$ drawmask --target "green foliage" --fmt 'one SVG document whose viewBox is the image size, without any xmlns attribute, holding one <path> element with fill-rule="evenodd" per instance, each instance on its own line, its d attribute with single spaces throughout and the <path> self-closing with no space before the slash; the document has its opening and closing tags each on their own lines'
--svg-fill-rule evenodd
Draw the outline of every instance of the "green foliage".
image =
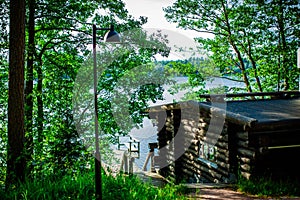
<svg viewBox="0 0 300 200">
<path fill-rule="evenodd" d="M 300 186 L 299 182 L 291 179 L 279 180 L 275 180 L 269 177 L 260 177 L 247 180 L 241 176 L 237 184 L 237 187 L 239 191 L 255 195 L 262 196 L 282 197 L 283 196 L 299 196 L 300 194 Z"/>
<path fill-rule="evenodd" d="M 6 200 L 12 199 L 27 200 L 54 200 L 59 199 L 63 200 L 68 199 L 88 200 L 95 199 L 94 188 L 94 180 L 93 173 L 87 171 L 71 175 L 59 174 L 43 176 L 37 179 L 20 184 L 20 186 L 9 192 L 5 192 L 1 188 L 0 191 L 1 199 Z M 148 183 L 143 183 L 137 176 L 129 176 L 119 175 L 116 177 L 108 176 L 103 173 L 103 189 L 103 199 L 109 200 L 112 199 L 118 199 L 122 200 L 126 199 L 135 200 L 146 200 L 150 199 L 157 200 L 187 199 L 180 193 L 184 190 L 183 186 L 167 185 L 161 188 L 154 187 Z"/>
<path fill-rule="evenodd" d="M 1 0 L 0 3 L 0 23 L 0 31 L 1 29 L 0 36 L 0 65 L 2 65 L 3 60 L 1 59 L 5 59 L 5 58 L 4 54 L 7 53 L 8 45 L 8 28 L 7 30 L 8 22 L 8 13 L 9 15 L 8 7 L 9 1 L 5 0 Z"/>
<path fill-rule="evenodd" d="M 143 200 L 153 199 L 157 200 L 182 199 L 186 199 L 178 193 L 182 190 L 180 186 L 171 185 L 167 185 L 162 188 L 157 188 L 153 186 L 148 183 L 144 183 L 138 178 L 134 176 L 124 176 L 120 175 L 115 178 L 109 176 L 105 178 L 104 187 L 104 199 L 117 199 L 124 200 L 122 199 Z"/>
<path fill-rule="evenodd" d="M 34 8 L 28 6 L 26 14 L 33 13 L 35 26 L 35 30 L 30 33 L 28 29 L 26 33 L 27 46 L 25 54 L 30 56 L 28 36 L 33 33 L 34 40 L 32 56 L 27 57 L 33 60 L 33 78 L 25 81 L 32 81 L 33 89 L 25 98 L 29 96 L 33 96 L 32 118 L 32 122 L 27 121 L 26 123 L 32 123 L 32 130 L 27 130 L 27 137 L 33 139 L 29 147 L 33 149 L 29 152 L 29 160 L 32 176 L 36 176 L 44 173 L 57 171 L 68 172 L 76 168 L 82 169 L 86 164 L 86 160 L 90 155 L 86 149 L 82 139 L 76 128 L 72 114 L 72 104 L 74 83 L 79 68 L 90 51 L 89 46 L 91 42 L 92 24 L 86 22 L 91 22 L 96 24 L 100 27 L 108 27 L 112 23 L 117 24 L 116 29 L 120 32 L 134 28 L 139 27 L 146 22 L 146 18 L 135 19 L 128 13 L 122 1 L 86 1 L 82 2 L 74 1 L 55 1 L 49 0 L 45 1 L 33 0 L 29 1 Z M 2 92 L 0 98 L 0 181 L 5 180 L 7 128 L 7 98 L 8 66 L 7 60 L 8 50 L 8 5 L 9 1 L 4 0 L 0 2 L 0 25 L 1 29 L 0 46 L 0 88 Z M 150 55 L 140 53 L 139 60 L 148 59 Z M 106 141 L 101 144 L 105 147 L 109 145 Z M 99 32 L 99 36 L 104 34 L 104 32 Z M 110 102 L 102 102 L 106 105 Z M 131 56 L 133 60 L 135 56 Z M 122 67 L 119 71 L 123 71 Z"/>
<path fill-rule="evenodd" d="M 0 65 L 0 90 L 2 91 L 0 94 L 0 166 L 6 166 L 6 154 L 7 134 L 7 111 L 8 91 L 8 68 L 7 63 L 3 65 Z M 0 167 L 0 183 L 2 179 L 3 181 L 4 179 L 5 169 L 4 167 Z"/>
<path fill-rule="evenodd" d="M 61 200 L 68 199 L 93 199 L 94 193 L 93 178 L 92 174 L 86 173 L 78 174 L 78 176 L 67 175 L 58 173 L 54 175 L 47 175 L 33 181 L 28 180 L 24 183 L 20 183 L 18 187 L 8 193 L 1 190 L 0 191 L 1 196 L 3 200 L 15 199 L 26 200 L 46 200 L 63 199 Z"/>
<path fill-rule="evenodd" d="M 144 110 L 147 108 L 150 101 L 154 102 L 162 98 L 163 89 L 162 85 L 168 82 L 168 77 L 164 76 L 159 69 L 157 69 L 153 62 L 153 56 L 157 53 L 165 54 L 169 51 L 164 45 L 164 37 L 159 33 L 150 35 L 150 39 L 142 30 L 138 29 L 123 33 L 126 43 L 121 45 L 115 45 L 102 43 L 97 46 L 98 51 L 97 56 L 98 84 L 97 92 L 98 94 L 98 115 L 100 131 L 101 135 L 112 142 L 116 141 L 116 136 L 128 134 L 133 127 L 138 127 L 142 125 L 144 114 Z M 92 143 L 94 131 L 93 119 L 94 115 L 93 100 L 93 94 L 90 92 L 93 87 L 93 57 L 88 57 L 83 64 L 79 71 L 74 85 L 73 96 L 73 112 L 78 131 L 84 137 Z M 127 45 L 127 41 L 134 41 L 131 43 Z"/>
<path fill-rule="evenodd" d="M 165 73 L 172 75 L 173 78 L 180 77 L 187 77 L 187 82 L 182 82 L 178 81 L 176 84 L 172 84 L 171 88 L 167 91 L 171 93 L 171 94 L 175 94 L 181 91 L 185 91 L 185 96 L 180 100 L 200 100 L 198 95 L 209 92 L 205 87 L 206 83 L 214 77 L 220 77 L 219 69 L 215 66 L 212 60 L 207 58 L 198 58 L 192 57 L 187 60 L 163 61 L 158 62 L 162 67 Z"/>
<path fill-rule="evenodd" d="M 9 12 L 8 11 L 9 1 L 1 0 L 0 3 L 0 27 L 1 31 L 0 36 L 0 90 L 2 91 L 0 94 L 0 166 L 4 166 L 0 168 L 0 184 L 4 183 L 5 177 L 6 155 L 7 133 L 7 114 L 8 92 L 8 71 L 9 69 L 7 59 L 8 61 L 8 28 L 7 30 L 8 24 L 8 16 Z"/>
<path fill-rule="evenodd" d="M 299 73 L 296 67 L 296 52 L 299 45 L 299 29 L 300 23 L 296 13 L 299 13 L 298 0 L 288 1 L 241 1 L 235 0 L 231 1 L 193 0 L 177 0 L 170 6 L 164 9 L 166 18 L 171 22 L 175 23 L 180 27 L 197 31 L 201 33 L 207 33 L 213 36 L 206 39 L 202 38 L 197 38 L 200 45 L 210 53 L 213 61 L 222 74 L 231 76 L 239 80 L 243 80 L 247 87 L 248 91 L 258 91 L 293 90 L 297 88 L 297 78 Z"/>
</svg>

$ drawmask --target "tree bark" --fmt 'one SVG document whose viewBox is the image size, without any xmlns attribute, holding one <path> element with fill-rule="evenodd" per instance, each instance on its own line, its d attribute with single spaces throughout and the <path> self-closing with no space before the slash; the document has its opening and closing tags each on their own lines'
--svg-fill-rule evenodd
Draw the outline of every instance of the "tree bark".
<svg viewBox="0 0 300 200">
<path fill-rule="evenodd" d="M 279 12 L 277 16 L 279 31 L 279 37 L 281 41 L 279 45 L 281 46 L 281 52 L 279 56 L 283 55 L 282 56 L 282 72 L 284 84 L 284 91 L 287 91 L 289 88 L 288 75 L 288 70 L 287 53 L 288 49 L 287 47 L 285 31 L 284 16 L 283 6 L 283 2 L 281 1 L 279 1 Z"/>
<path fill-rule="evenodd" d="M 251 41 L 250 43 L 249 38 L 247 38 L 247 43 L 248 49 L 244 48 L 244 50 L 248 57 L 251 63 L 254 70 L 254 74 L 258 88 L 260 92 L 263 92 L 263 89 L 261 84 L 260 79 L 258 75 L 258 70 L 256 66 L 256 62 L 252 55 Z M 244 32 L 245 34 L 246 36 L 246 32 Z"/>
<path fill-rule="evenodd" d="M 240 64 L 239 67 L 242 73 L 243 79 L 247 89 L 247 91 L 251 93 L 252 91 L 252 90 L 246 71 L 244 61 L 241 55 L 241 53 L 236 44 L 233 40 L 232 38 L 231 27 L 230 25 L 228 16 L 226 7 L 224 3 L 222 3 L 222 7 L 224 12 L 225 18 L 225 23 L 227 28 L 228 36 L 228 40 L 230 44 L 234 50 L 236 54 Z"/>
<path fill-rule="evenodd" d="M 8 111 L 8 132 L 7 155 L 6 188 L 11 187 L 19 182 L 17 181 L 24 181 L 25 177 L 25 168 L 26 164 L 24 154 L 24 137 L 25 133 L 24 128 L 24 61 L 25 39 L 25 0 L 10 0 L 10 24 L 9 47 L 9 84 Z"/>
<path fill-rule="evenodd" d="M 42 66 L 42 62 L 40 59 L 39 65 L 37 68 L 37 74 L 38 78 L 37 87 L 37 105 L 38 109 L 37 114 L 37 131 L 38 137 L 37 137 L 39 145 L 41 145 L 39 148 L 43 148 L 41 147 L 43 144 L 42 145 L 43 137 L 43 123 L 44 119 L 43 104 L 43 79 Z"/>
<path fill-rule="evenodd" d="M 25 145 L 27 157 L 27 160 L 32 160 L 33 155 L 34 151 L 33 152 L 34 147 L 33 142 L 33 78 L 34 62 L 35 40 L 35 6 L 35 0 L 29 0 L 28 3 L 29 10 L 28 29 L 28 45 L 27 66 L 26 82 L 25 93 L 25 135 L 26 141 Z M 28 166 L 27 174 L 28 173 L 29 175 L 32 170 L 32 166 Z"/>
</svg>

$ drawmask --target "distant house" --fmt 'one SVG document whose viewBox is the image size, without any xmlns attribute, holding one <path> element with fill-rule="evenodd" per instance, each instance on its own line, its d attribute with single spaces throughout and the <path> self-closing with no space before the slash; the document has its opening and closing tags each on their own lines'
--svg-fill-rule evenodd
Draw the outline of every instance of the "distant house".
<svg viewBox="0 0 300 200">
<path fill-rule="evenodd" d="M 155 162 L 162 168 L 158 171 L 162 175 L 177 182 L 186 181 L 192 182 L 208 180 L 209 181 L 226 183 L 235 182 L 239 174 L 246 178 L 272 172 L 273 175 L 279 175 L 291 173 L 299 177 L 300 164 L 297 162 L 300 151 L 300 100 L 298 92 L 287 92 L 285 93 L 261 93 L 234 95 L 227 95 L 226 98 L 231 97 L 260 96 L 271 96 L 271 99 L 247 100 L 236 100 L 224 101 L 223 95 L 201 96 L 209 99 L 209 101 L 199 102 L 192 101 L 156 106 L 149 108 L 149 116 L 157 120 L 158 133 L 157 135 L 159 154 Z"/>
</svg>

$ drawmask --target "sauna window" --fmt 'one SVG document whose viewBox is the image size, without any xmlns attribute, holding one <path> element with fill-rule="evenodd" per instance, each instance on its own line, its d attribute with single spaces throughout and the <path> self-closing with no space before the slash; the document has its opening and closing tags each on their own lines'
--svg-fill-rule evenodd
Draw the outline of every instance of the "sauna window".
<svg viewBox="0 0 300 200">
<path fill-rule="evenodd" d="M 217 148 L 216 146 L 205 143 L 203 143 L 199 142 L 199 160 L 206 163 L 207 164 L 213 166 L 213 167 L 217 165 L 213 162 L 216 161 L 216 156 Z"/>
</svg>

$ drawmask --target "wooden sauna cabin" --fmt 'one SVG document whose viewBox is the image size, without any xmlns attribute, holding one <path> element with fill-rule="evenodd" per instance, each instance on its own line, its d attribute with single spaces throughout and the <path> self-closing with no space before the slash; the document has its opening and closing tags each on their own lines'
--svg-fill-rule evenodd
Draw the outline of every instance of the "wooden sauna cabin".
<svg viewBox="0 0 300 200">
<path fill-rule="evenodd" d="M 222 183 L 234 183 L 240 175 L 248 179 L 252 177 L 259 176 L 267 174 L 271 175 L 300 177 L 300 166 L 298 161 L 300 156 L 300 103 L 299 92 L 279 92 L 275 93 L 257 93 L 229 95 L 206 95 L 200 96 L 207 99 L 201 102 L 190 101 L 157 106 L 149 108 L 148 113 L 150 118 L 154 120 L 157 125 L 158 156 L 156 156 L 154 161 L 158 167 L 160 165 L 159 173 L 165 177 L 177 182 L 197 182 L 206 181 Z"/>
</svg>

